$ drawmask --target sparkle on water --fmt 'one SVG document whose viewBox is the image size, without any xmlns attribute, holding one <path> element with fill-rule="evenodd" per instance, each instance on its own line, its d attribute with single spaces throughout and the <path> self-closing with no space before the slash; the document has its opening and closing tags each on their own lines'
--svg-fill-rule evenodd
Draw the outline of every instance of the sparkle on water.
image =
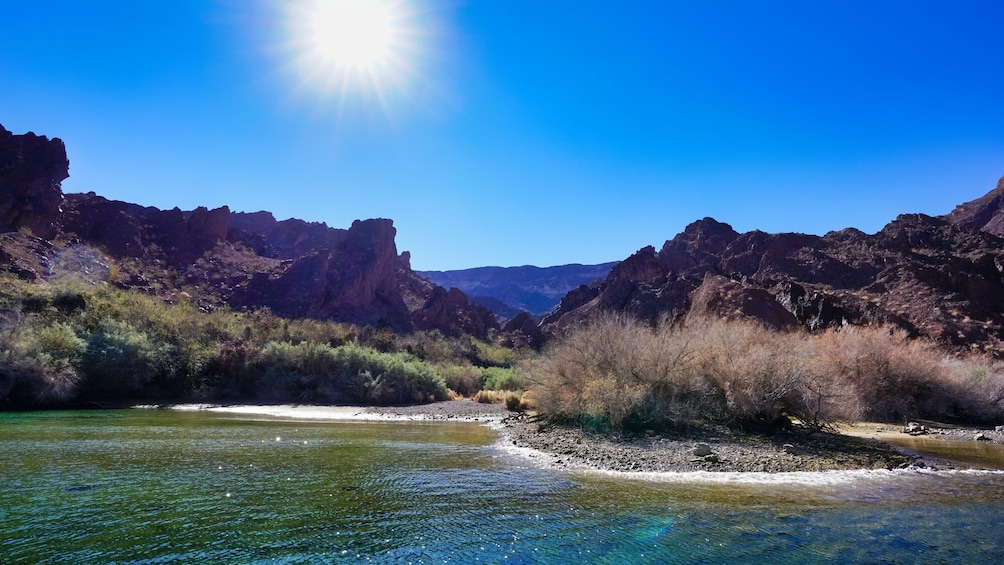
<svg viewBox="0 0 1004 565">
<path fill-rule="evenodd" d="M 811 483 L 695 483 L 632 479 L 544 469 L 502 447 L 493 431 L 475 424 L 288 421 L 199 412 L 127 410 L 123 411 L 0 413 L 0 555 L 12 562 L 320 562 L 357 561 L 430 563 L 705 562 L 993 562 L 1004 553 L 1004 539 L 992 533 L 1004 526 L 1004 478 L 1001 474 L 904 472 L 862 475 L 847 481 Z"/>
</svg>

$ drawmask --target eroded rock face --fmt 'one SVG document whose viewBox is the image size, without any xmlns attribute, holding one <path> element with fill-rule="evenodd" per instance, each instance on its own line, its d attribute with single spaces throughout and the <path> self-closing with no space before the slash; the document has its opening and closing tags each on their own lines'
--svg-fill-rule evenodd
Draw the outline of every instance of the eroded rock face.
<svg viewBox="0 0 1004 565">
<path fill-rule="evenodd" d="M 979 229 L 1000 236 L 1004 236 L 1004 176 L 999 181 L 996 188 L 980 198 L 957 206 L 952 212 L 945 216 L 945 219 L 951 223 Z"/>
<path fill-rule="evenodd" d="M 753 318 L 761 321 L 773 329 L 782 330 L 794 329 L 799 326 L 799 321 L 794 314 L 785 309 L 767 290 L 750 286 L 722 276 L 708 273 L 700 286 L 691 293 L 690 304 L 687 315 L 699 317 L 719 317 L 731 319 Z"/>
<path fill-rule="evenodd" d="M 353 323 L 386 325 L 397 330 L 440 329 L 451 336 L 464 331 L 483 338 L 498 326 L 490 312 L 469 302 L 464 294 L 435 287 L 411 271 L 408 253 L 398 255 L 395 242 L 396 231 L 390 219 L 356 221 L 346 230 L 294 219 L 276 221 L 271 212 L 233 213 L 227 207 L 162 210 L 104 198 L 93 193 L 62 195 L 60 182 L 67 177 L 68 164 L 62 142 L 30 134 L 15 136 L 0 127 L 0 231 L 7 231 L 0 238 L 0 269 L 33 282 L 47 278 L 53 258 L 60 252 L 49 240 L 59 235 L 80 252 L 103 258 L 116 267 L 117 275 L 111 282 L 123 288 L 149 293 L 171 300 L 182 294 L 206 310 L 225 305 L 242 310 L 266 307 L 283 316 L 329 319 Z M 28 227 L 34 235 L 17 232 Z"/>
<path fill-rule="evenodd" d="M 812 331 L 850 324 L 889 324 L 906 329 L 911 335 L 924 335 L 951 347 L 979 349 L 1002 354 L 1004 345 L 998 337 L 1004 334 L 1004 240 L 993 233 L 1004 221 L 1004 180 L 987 196 L 962 206 L 941 219 L 920 214 L 903 214 L 873 236 L 851 228 L 819 236 L 799 234 L 736 233 L 729 225 L 707 218 L 694 223 L 664 245 L 658 253 L 646 247 L 617 266 L 600 286 L 568 294 L 558 309 L 543 320 L 543 329 L 553 335 L 602 311 L 628 312 L 653 323 L 663 317 L 673 320 L 683 315 L 721 315 L 753 318 L 773 327 L 792 327 L 793 323 Z"/>
<path fill-rule="evenodd" d="M 810 293 L 802 286 L 790 280 L 786 280 L 779 283 L 774 287 L 772 297 L 775 302 L 793 316 L 796 323 L 800 322 L 810 330 L 819 330 L 829 328 L 838 328 L 855 321 L 850 312 L 836 305 L 832 299 L 823 293 L 817 292 Z"/>
<path fill-rule="evenodd" d="M 0 125 L 0 232 L 27 229 L 33 234 L 44 239 L 52 239 L 59 232 L 60 206 L 62 199 L 61 182 L 68 177 L 69 164 L 63 142 L 57 138 L 50 139 L 30 132 L 22 135 L 14 135 Z"/>
<path fill-rule="evenodd" d="M 546 341 L 546 337 L 540 329 L 536 321 L 527 312 L 521 312 L 506 322 L 501 328 L 504 344 L 515 349 L 524 348 L 540 349 Z"/>
<path fill-rule="evenodd" d="M 436 285 L 433 290 L 431 295 L 421 309 L 414 314 L 415 329 L 438 329 L 446 335 L 454 336 L 464 333 L 483 338 L 488 337 L 488 331 L 499 327 L 492 312 L 485 308 L 471 302 L 463 292 L 453 287 L 448 291 Z"/>
</svg>

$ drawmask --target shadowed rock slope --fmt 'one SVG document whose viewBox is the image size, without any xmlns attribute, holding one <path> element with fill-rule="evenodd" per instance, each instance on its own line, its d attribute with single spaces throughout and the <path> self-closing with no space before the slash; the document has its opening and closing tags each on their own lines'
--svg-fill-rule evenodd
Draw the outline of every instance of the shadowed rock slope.
<svg viewBox="0 0 1004 565">
<path fill-rule="evenodd" d="M 460 291 L 448 292 L 419 277 L 411 270 L 409 253 L 397 254 L 394 223 L 386 219 L 357 220 L 346 230 L 294 219 L 278 221 L 269 212 L 233 213 L 226 206 L 211 210 L 201 207 L 191 211 L 165 210 L 106 199 L 95 194 L 63 194 L 59 183 L 68 176 L 68 162 L 62 141 L 32 134 L 14 135 L 0 127 L 0 233 L 0 265 L 0 271 L 38 283 L 64 276 L 75 276 L 95 283 L 104 280 L 123 288 L 155 295 L 169 301 L 191 300 L 206 310 L 226 306 L 238 309 L 268 308 L 280 316 L 315 318 L 389 327 L 399 331 L 438 329 L 449 335 L 466 333 L 483 338 L 499 327 L 491 312 L 473 303 Z"/>
<path fill-rule="evenodd" d="M 952 348 L 982 350 L 1001 355 L 1001 334 L 1004 323 L 1004 229 L 1004 178 L 992 192 L 941 217 L 904 213 L 873 236 L 851 228 L 818 236 L 792 233 L 772 234 L 756 231 L 739 234 L 728 225 L 707 217 L 692 224 L 657 250 L 647 246 L 617 265 L 600 285 L 581 286 L 567 294 L 555 311 L 543 319 L 542 328 L 551 335 L 603 311 L 627 312 L 649 321 L 708 314 L 730 317 L 751 317 L 777 328 L 803 327 L 814 330 L 847 324 L 889 324 L 907 329 L 911 334 L 928 336 Z"/>
</svg>

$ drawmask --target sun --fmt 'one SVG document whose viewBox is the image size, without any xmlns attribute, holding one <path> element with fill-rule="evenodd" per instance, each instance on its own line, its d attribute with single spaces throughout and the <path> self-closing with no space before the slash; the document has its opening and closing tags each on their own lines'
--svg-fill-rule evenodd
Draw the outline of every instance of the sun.
<svg viewBox="0 0 1004 565">
<path fill-rule="evenodd" d="M 377 0 L 330 0 L 314 2 L 307 27 L 306 43 L 316 61 L 335 70 L 356 70 L 371 71 L 386 63 L 392 52 L 400 32 L 395 26 L 395 19 L 391 4 Z"/>
<path fill-rule="evenodd" d="M 298 90 L 313 90 L 325 99 L 335 95 L 343 103 L 347 98 L 374 95 L 384 104 L 390 95 L 406 86 L 408 76 L 414 72 L 417 34 L 413 24 L 413 12 L 409 9 L 408 0 L 289 0 L 283 4 L 284 35 L 283 48 L 298 79 Z"/>
</svg>

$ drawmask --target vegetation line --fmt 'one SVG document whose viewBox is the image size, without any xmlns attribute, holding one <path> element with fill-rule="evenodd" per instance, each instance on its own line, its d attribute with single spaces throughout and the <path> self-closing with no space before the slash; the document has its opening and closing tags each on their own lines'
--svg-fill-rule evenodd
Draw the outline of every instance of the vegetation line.
<svg viewBox="0 0 1004 565">
<path fill-rule="evenodd" d="M 1000 363 L 982 356 L 950 357 L 930 341 L 908 339 L 904 332 L 886 327 L 847 327 L 822 333 L 772 331 L 752 321 L 696 319 L 653 327 L 623 315 L 606 314 L 565 334 L 542 353 L 507 348 L 468 337 L 449 338 L 436 331 L 397 335 L 390 330 L 321 321 L 283 319 L 265 311 L 235 312 L 225 308 L 207 313 L 186 302 L 171 304 L 138 293 L 78 282 L 39 286 L 10 277 L 0 279 L 0 408 L 19 409 L 105 402 L 287 402 L 328 404 L 401 405 L 464 397 L 484 402 L 503 402 L 513 411 L 531 406 L 544 418 L 600 430 L 649 430 L 712 424 L 767 431 L 796 422 L 813 429 L 861 419 L 891 422 L 918 419 L 994 424 L 1004 420 L 1004 372 Z"/>
</svg>

